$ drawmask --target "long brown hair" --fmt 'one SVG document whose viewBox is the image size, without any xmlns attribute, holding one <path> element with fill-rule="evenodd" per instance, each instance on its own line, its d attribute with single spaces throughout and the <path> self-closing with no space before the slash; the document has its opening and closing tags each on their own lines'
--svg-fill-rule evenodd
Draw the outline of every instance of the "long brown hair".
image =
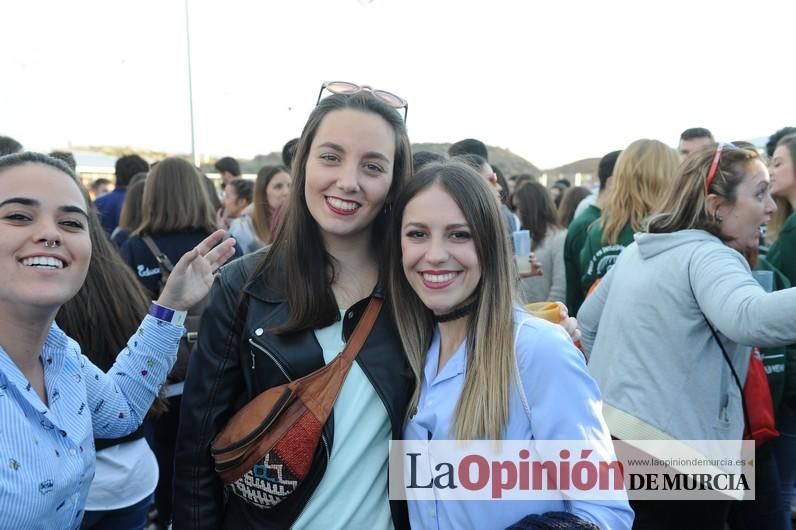
<svg viewBox="0 0 796 530">
<path fill-rule="evenodd" d="M 591 192 L 586 188 L 582 186 L 576 186 L 568 189 L 564 194 L 558 209 L 558 214 L 559 222 L 562 227 L 567 228 L 573 219 L 578 206 L 582 200 L 591 195 Z"/>
<path fill-rule="evenodd" d="M 371 245 L 376 256 L 381 256 L 380 275 L 386 271 L 386 257 L 384 235 L 388 226 L 390 205 L 412 173 L 412 152 L 404 121 L 396 110 L 368 92 L 364 91 L 351 95 L 335 94 L 322 99 L 312 112 L 301 135 L 292 164 L 292 185 L 284 216 L 273 244 L 253 276 L 254 279 L 264 273 L 269 279 L 269 283 L 279 289 L 283 289 L 288 300 L 289 314 L 287 323 L 270 331 L 278 334 L 328 326 L 339 319 L 339 309 L 332 290 L 332 281 L 334 277 L 334 260 L 326 251 L 318 225 L 308 209 L 305 198 L 306 173 L 305 168 L 311 146 L 321 122 L 330 112 L 347 109 L 378 115 L 389 124 L 395 135 L 395 152 L 392 183 L 385 202 L 385 207 L 372 222 Z"/>
<path fill-rule="evenodd" d="M 532 181 L 525 181 L 514 192 L 512 196 L 512 204 L 517 212 L 523 229 L 529 230 L 532 236 L 534 249 L 542 244 L 549 229 L 560 227 L 555 205 L 549 192 L 541 183 Z"/>
<path fill-rule="evenodd" d="M 61 329 L 79 344 L 83 353 L 103 371 L 108 371 L 113 365 L 119 352 L 126 346 L 128 340 L 136 331 L 148 311 L 150 300 L 134 273 L 124 262 L 102 228 L 95 208 L 92 204 L 88 209 L 88 228 L 92 250 L 87 276 L 81 288 L 74 297 L 61 306 L 56 316 L 56 322 Z M 157 400 L 151 410 L 157 413 L 165 410 L 163 400 Z M 89 199 L 87 192 L 83 189 L 84 196 Z"/>
<path fill-rule="evenodd" d="M 794 212 L 793 205 L 784 197 L 773 197 L 777 206 L 777 210 L 773 215 L 767 227 L 767 239 L 772 243 L 776 240 L 782 228 L 787 220 Z M 794 172 L 796 172 L 796 134 L 791 134 L 780 139 L 776 146 L 777 147 L 783 146 L 787 148 L 791 157 L 791 165 Z"/>
<path fill-rule="evenodd" d="M 669 233 L 681 230 L 692 229 L 702 229 L 725 241 L 729 240 L 721 234 L 719 222 L 708 213 L 706 206 L 708 193 L 716 194 L 731 203 L 735 203 L 737 187 L 743 180 L 750 162 L 759 159 L 757 151 L 724 146 L 716 173 L 706 194 L 705 185 L 708 172 L 716 153 L 717 145 L 713 144 L 694 152 L 683 162 L 672 186 L 667 193 L 657 213 L 651 217 L 647 229 L 650 233 Z"/>
<path fill-rule="evenodd" d="M 656 140 L 642 139 L 632 143 L 620 154 L 613 172 L 612 190 L 602 213 L 600 222 L 603 228 L 603 244 L 617 244 L 622 231 L 629 223 L 635 233 L 641 231 L 644 219 L 657 210 L 661 202 L 661 198 L 670 188 L 680 162 L 679 156 L 675 150 Z"/>
<path fill-rule="evenodd" d="M 169 157 L 155 165 L 147 177 L 142 202 L 142 222 L 134 231 L 132 235 L 171 233 L 191 229 L 201 230 L 209 234 L 216 229 L 215 215 L 209 200 L 206 187 L 198 170 L 187 161 L 176 157 Z"/>
<path fill-rule="evenodd" d="M 458 439 L 500 439 L 508 418 L 508 398 L 514 374 L 513 311 L 513 266 L 503 220 L 496 198 L 484 179 L 465 163 L 453 160 L 425 165 L 408 183 L 396 202 L 394 220 L 389 239 L 389 293 L 396 324 L 416 383 L 409 410 L 417 408 L 426 353 L 431 343 L 435 326 L 432 313 L 423 303 L 411 287 L 403 273 L 401 250 L 401 233 L 402 217 L 407 205 L 416 195 L 434 185 L 442 186 L 456 203 L 464 216 L 471 231 L 481 271 L 481 278 L 472 297 L 476 305 L 468 324 L 467 339 L 467 368 L 464 385 L 456 410 L 452 434 Z"/>
<path fill-rule="evenodd" d="M 271 233 L 273 229 L 273 222 L 274 210 L 269 203 L 267 197 L 267 188 L 273 178 L 280 173 L 289 173 L 288 169 L 284 166 L 278 165 L 273 166 L 264 166 L 258 171 L 254 186 L 253 197 L 253 203 L 252 224 L 255 232 L 259 240 L 266 244 L 271 238 Z"/>
<path fill-rule="evenodd" d="M 145 184 L 145 180 L 140 180 L 127 187 L 119 219 L 119 228 L 131 232 L 135 230 L 141 223 L 142 219 L 142 210 L 143 196 Z"/>
</svg>

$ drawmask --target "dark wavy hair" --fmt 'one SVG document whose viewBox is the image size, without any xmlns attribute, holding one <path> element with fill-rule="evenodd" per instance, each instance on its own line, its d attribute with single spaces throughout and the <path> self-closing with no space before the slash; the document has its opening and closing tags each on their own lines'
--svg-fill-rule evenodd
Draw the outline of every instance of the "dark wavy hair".
<svg viewBox="0 0 796 530">
<path fill-rule="evenodd" d="M 348 109 L 377 115 L 384 119 L 395 134 L 395 151 L 392 183 L 385 202 L 385 207 L 372 222 L 371 245 L 375 256 L 380 256 L 380 276 L 386 273 L 385 235 L 390 221 L 389 209 L 399 191 L 412 174 L 412 152 L 404 121 L 397 111 L 367 91 L 350 95 L 335 94 L 321 100 L 310 115 L 297 145 L 292 167 L 292 185 L 284 216 L 273 244 L 252 276 L 256 278 L 265 272 L 271 285 L 283 287 L 288 300 L 289 314 L 287 323 L 270 331 L 279 334 L 328 326 L 339 319 L 339 309 L 331 287 L 335 272 L 334 258 L 326 252 L 317 222 L 311 215 L 305 199 L 306 175 L 305 168 L 312 143 L 323 119 L 331 112 Z"/>
<path fill-rule="evenodd" d="M 560 228 L 557 211 L 552 198 L 545 186 L 538 182 L 527 181 L 521 184 L 514 192 L 512 196 L 512 203 L 518 213 L 522 228 L 530 231 L 534 248 L 540 246 L 544 240 L 549 228 L 553 227 Z"/>
<path fill-rule="evenodd" d="M 567 228 L 574 218 L 577 208 L 581 201 L 592 193 L 586 188 L 582 186 L 574 186 L 565 191 L 558 209 L 558 217 L 560 225 L 564 228 Z"/>
<path fill-rule="evenodd" d="M 56 316 L 56 324 L 80 345 L 82 351 L 96 366 L 107 372 L 113 365 L 119 352 L 125 348 L 128 340 L 136 331 L 149 308 L 150 300 L 131 268 L 123 261 L 102 227 L 95 207 L 91 205 L 88 210 L 88 228 L 92 250 L 87 276 L 81 288 L 73 298 L 61 306 Z M 156 415 L 165 411 L 165 401 L 159 398 L 149 410 Z M 87 201 L 89 197 L 86 191 L 81 189 Z"/>
</svg>

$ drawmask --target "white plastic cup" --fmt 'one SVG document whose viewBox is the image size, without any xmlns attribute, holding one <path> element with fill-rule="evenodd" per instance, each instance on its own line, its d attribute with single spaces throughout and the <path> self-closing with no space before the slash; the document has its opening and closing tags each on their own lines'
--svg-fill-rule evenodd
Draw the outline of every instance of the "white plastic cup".
<svg viewBox="0 0 796 530">
<path fill-rule="evenodd" d="M 512 233 L 512 240 L 516 265 L 519 273 L 531 273 L 531 266 L 529 258 L 531 253 L 531 238 L 528 230 L 520 230 Z"/>
</svg>

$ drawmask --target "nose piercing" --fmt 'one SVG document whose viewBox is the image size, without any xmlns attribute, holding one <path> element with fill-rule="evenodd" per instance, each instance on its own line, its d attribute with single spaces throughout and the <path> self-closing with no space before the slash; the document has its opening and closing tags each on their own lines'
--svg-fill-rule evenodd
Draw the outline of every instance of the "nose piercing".
<svg viewBox="0 0 796 530">
<path fill-rule="evenodd" d="M 48 248 L 51 247 L 53 247 L 54 248 L 59 246 L 59 242 L 57 240 L 53 240 L 52 242 L 45 240 L 44 242 L 44 246 Z"/>
</svg>

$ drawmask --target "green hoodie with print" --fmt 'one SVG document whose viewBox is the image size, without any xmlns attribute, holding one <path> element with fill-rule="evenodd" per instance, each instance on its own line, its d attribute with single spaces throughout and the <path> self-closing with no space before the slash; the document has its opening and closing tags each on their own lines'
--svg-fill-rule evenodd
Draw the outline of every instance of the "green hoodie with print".
<svg viewBox="0 0 796 530">
<path fill-rule="evenodd" d="M 603 242 L 603 231 L 602 220 L 592 223 L 588 230 L 584 246 L 580 255 L 580 260 L 582 275 L 580 284 L 585 297 L 596 281 L 602 278 L 614 264 L 618 256 L 626 246 L 634 242 L 634 232 L 632 227 L 628 222 L 620 233 L 617 244 L 608 245 Z"/>
</svg>

